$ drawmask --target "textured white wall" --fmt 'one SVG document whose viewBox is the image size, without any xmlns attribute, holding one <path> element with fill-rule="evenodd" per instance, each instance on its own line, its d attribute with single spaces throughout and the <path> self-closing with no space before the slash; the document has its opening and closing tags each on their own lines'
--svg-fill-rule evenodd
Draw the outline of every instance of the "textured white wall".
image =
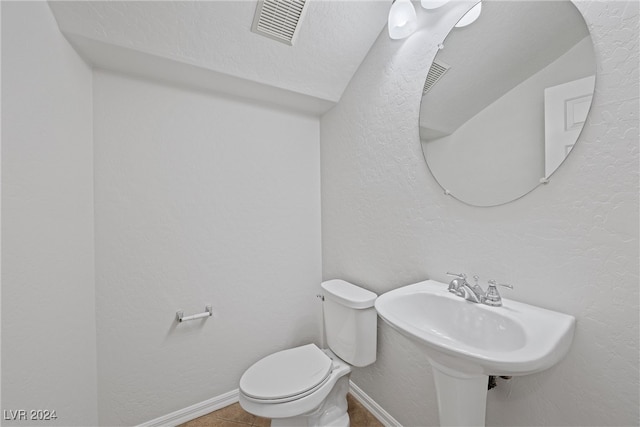
<svg viewBox="0 0 640 427">
<path fill-rule="evenodd" d="M 93 425 L 97 423 L 97 397 L 93 230 L 92 110 L 92 73 L 58 31 L 54 18 L 45 2 L 2 2 L 2 327 L 2 410 L 37 409 L 56 410 L 57 420 L 18 422 L 19 425 Z"/>
<path fill-rule="evenodd" d="M 541 186 L 525 198 L 497 208 L 472 208 L 445 196 L 424 165 L 418 134 L 418 117 L 421 88 L 436 47 L 462 13 L 462 4 L 451 4 L 435 14 L 421 11 L 422 30 L 403 42 L 391 41 L 383 32 L 347 88 L 338 106 L 321 118 L 323 278 L 341 277 L 379 293 L 429 277 L 446 282 L 445 271 L 460 271 L 515 284 L 506 297 L 574 315 L 578 319 L 575 340 L 566 359 L 547 372 L 513 379 L 489 393 L 487 416 L 488 425 L 638 425 L 638 314 L 638 165 L 638 2 L 577 2 L 593 35 L 598 68 L 594 102 L 585 130 L 569 158 L 547 186 Z M 355 371 L 352 379 L 405 426 L 434 425 L 438 423 L 436 399 L 430 368 L 420 348 L 380 322 L 379 359 L 373 366 Z M 472 177 L 474 171 L 460 170 Z"/>
<path fill-rule="evenodd" d="M 316 297 L 321 277 L 319 119 L 242 102 L 96 71 L 94 78 L 94 107 L 97 319 L 100 425 L 129 425 L 143 422 L 236 389 L 243 371 L 259 358 L 280 349 L 319 340 L 320 306 Z M 177 325 L 174 312 L 182 308 L 186 315 L 201 312 L 206 304 L 213 304 L 214 318 Z"/>
</svg>

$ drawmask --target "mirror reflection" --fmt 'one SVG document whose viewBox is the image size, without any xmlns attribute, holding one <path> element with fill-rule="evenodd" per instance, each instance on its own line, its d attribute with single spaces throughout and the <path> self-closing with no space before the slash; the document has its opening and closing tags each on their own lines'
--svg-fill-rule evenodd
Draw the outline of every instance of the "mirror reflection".
<svg viewBox="0 0 640 427">
<path fill-rule="evenodd" d="M 523 196 L 549 177 L 562 163 L 573 147 L 581 131 L 591 104 L 595 82 L 595 60 L 592 42 L 582 15 L 570 1 L 499 1 L 483 0 L 481 16 L 469 26 L 452 28 L 429 70 L 423 90 L 420 114 L 420 137 L 425 159 L 433 175 L 447 193 L 466 203 L 477 206 L 493 206 L 509 202 Z"/>
</svg>

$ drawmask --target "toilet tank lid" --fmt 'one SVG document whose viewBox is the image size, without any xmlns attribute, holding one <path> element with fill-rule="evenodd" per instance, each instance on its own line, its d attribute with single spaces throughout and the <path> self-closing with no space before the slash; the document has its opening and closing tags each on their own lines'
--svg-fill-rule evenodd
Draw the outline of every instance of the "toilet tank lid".
<svg viewBox="0 0 640 427">
<path fill-rule="evenodd" d="M 375 301 L 378 296 L 374 293 L 362 288 L 340 279 L 334 279 L 323 282 L 321 285 L 326 292 L 325 296 L 339 303 L 351 308 L 362 309 L 373 307 Z"/>
</svg>

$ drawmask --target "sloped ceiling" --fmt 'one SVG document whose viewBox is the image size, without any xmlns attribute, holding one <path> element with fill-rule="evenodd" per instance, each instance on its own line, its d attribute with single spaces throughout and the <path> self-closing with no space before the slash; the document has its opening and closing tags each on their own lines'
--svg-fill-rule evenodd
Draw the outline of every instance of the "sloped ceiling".
<svg viewBox="0 0 640 427">
<path fill-rule="evenodd" d="M 353 1 L 308 0 L 307 9 L 295 45 L 289 46 L 250 32 L 257 2 L 249 0 L 227 1 L 49 1 L 61 31 L 84 58 L 94 66 L 158 78 L 204 86 L 210 89 L 237 92 L 242 96 L 256 96 L 265 100 L 289 99 L 293 106 L 302 103 L 310 111 L 320 112 L 337 103 L 351 78 L 385 25 L 391 1 Z"/>
</svg>

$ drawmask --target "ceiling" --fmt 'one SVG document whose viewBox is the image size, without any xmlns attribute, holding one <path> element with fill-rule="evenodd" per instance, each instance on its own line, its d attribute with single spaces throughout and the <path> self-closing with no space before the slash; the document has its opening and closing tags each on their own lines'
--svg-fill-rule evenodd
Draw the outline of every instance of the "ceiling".
<svg viewBox="0 0 640 427">
<path fill-rule="evenodd" d="M 97 67 L 228 92 L 242 96 L 262 98 L 266 102 L 289 102 L 315 112 L 325 111 L 338 101 L 353 75 L 385 25 L 391 1 L 369 0 L 332 1 L 328 0 L 308 0 L 294 47 L 250 32 L 257 4 L 255 0 L 228 1 L 49 1 L 50 5 L 61 31 L 87 61 Z"/>
</svg>

